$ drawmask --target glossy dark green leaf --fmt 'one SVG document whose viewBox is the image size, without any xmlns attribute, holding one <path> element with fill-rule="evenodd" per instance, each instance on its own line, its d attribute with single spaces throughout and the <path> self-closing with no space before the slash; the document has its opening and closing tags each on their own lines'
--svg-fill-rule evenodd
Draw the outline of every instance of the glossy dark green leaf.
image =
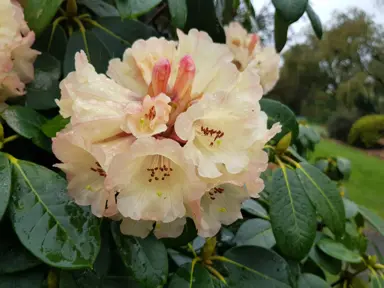
<svg viewBox="0 0 384 288">
<path fill-rule="evenodd" d="M 130 47 L 136 40 L 141 39 L 147 39 L 153 36 L 157 37 L 159 36 L 153 28 L 138 21 L 125 19 L 121 19 L 120 17 L 104 17 L 97 20 L 99 24 L 107 30 L 104 30 L 96 27 L 92 29 L 92 31 L 104 45 L 110 53 L 111 58 L 116 57 L 121 58 L 126 48 Z"/>
<path fill-rule="evenodd" d="M 140 283 L 142 287 L 148 287 L 148 288 L 161 286 L 166 283 L 168 274 L 168 260 L 166 248 L 162 242 L 151 235 L 143 239 L 136 237 L 122 235 L 119 228 L 119 224 L 116 222 L 111 225 L 113 237 L 123 262 L 126 267 L 135 280 Z"/>
<path fill-rule="evenodd" d="M 343 198 L 345 213 L 346 220 L 347 219 L 351 219 L 355 217 L 359 211 L 357 210 L 359 209 L 357 204 L 350 200 L 346 198 Z"/>
<path fill-rule="evenodd" d="M 359 206 L 359 211 L 363 216 L 379 233 L 384 236 L 384 219 L 383 219 L 378 215 L 370 210 L 362 206 Z"/>
<path fill-rule="evenodd" d="M 18 272 L 22 271 L 27 270 L 42 263 L 28 251 L 20 242 L 16 235 L 13 231 L 10 221 L 3 220 L 0 225 L 0 229 L 4 232 L 0 238 L 0 274 L 5 274 Z"/>
<path fill-rule="evenodd" d="M 341 242 L 349 249 L 353 251 L 359 252 L 363 255 L 365 253 L 367 248 L 368 242 L 367 238 L 361 233 L 357 232 L 358 227 L 353 223 L 349 222 L 347 222 L 345 226 L 346 228 L 346 232 L 343 237 L 340 241 Z"/>
<path fill-rule="evenodd" d="M 167 248 L 180 247 L 186 245 L 190 242 L 191 242 L 195 239 L 197 235 L 197 231 L 195 226 L 193 220 L 189 218 L 187 218 L 187 222 L 184 228 L 183 232 L 179 237 L 175 238 L 163 238 L 161 239 Z"/>
<path fill-rule="evenodd" d="M 292 142 L 297 138 L 299 131 L 298 124 L 296 120 L 295 114 L 285 105 L 277 101 L 265 98 L 260 101 L 261 110 L 265 112 L 268 116 L 268 127 L 270 128 L 275 123 L 279 122 L 282 126 L 282 132 L 278 133 L 273 139 L 273 143 L 278 143 L 284 136 L 290 132 L 292 132 Z"/>
<path fill-rule="evenodd" d="M 102 286 L 100 287 L 105 288 L 141 288 L 141 286 L 136 282 L 130 278 L 129 277 L 113 276 L 108 276 L 103 279 Z M 74 288 L 72 287 L 67 287 L 70 288 Z"/>
<path fill-rule="evenodd" d="M 383 288 L 384 286 L 384 276 L 383 274 L 379 274 L 376 272 L 370 274 L 370 287 L 373 288 Z"/>
<path fill-rule="evenodd" d="M 54 267 L 67 268 L 73 268 L 92 267 L 100 248 L 99 220 L 87 209 L 83 209 L 70 200 L 67 194 L 67 183 L 62 177 L 46 168 L 32 163 L 12 158 L 11 162 L 12 166 L 12 194 L 9 206 L 11 220 L 15 231 L 23 245 L 42 261 Z"/>
<path fill-rule="evenodd" d="M 340 236 L 344 235 L 345 219 L 345 213 L 343 201 L 335 182 L 331 181 L 328 177 L 311 164 L 302 162 L 296 170 L 296 172 L 305 191 L 319 215 L 322 217 L 325 224 L 335 235 Z"/>
<path fill-rule="evenodd" d="M 276 243 L 272 230 L 271 223 L 268 221 L 261 219 L 251 219 L 246 221 L 242 224 L 237 232 L 234 240 L 237 245 L 253 245 L 262 247 L 269 248 L 273 247 Z"/>
<path fill-rule="evenodd" d="M 241 209 L 254 216 L 268 220 L 269 218 L 269 216 L 265 208 L 255 200 L 251 199 L 248 199 L 242 203 L 242 205 Z"/>
<path fill-rule="evenodd" d="M 60 115 L 58 115 L 53 118 L 49 120 L 48 120 L 43 124 L 41 128 L 44 134 L 48 137 L 52 138 L 56 136 L 56 133 L 60 131 L 65 128 L 65 127 L 70 121 L 70 119 L 68 118 L 64 118 Z"/>
<path fill-rule="evenodd" d="M 315 275 L 323 279 L 326 279 L 326 277 L 323 269 L 314 262 L 311 258 L 307 258 L 307 259 L 303 264 L 301 270 L 302 273 L 307 273 Z M 326 255 L 325 253 L 324 255 Z"/>
<path fill-rule="evenodd" d="M 187 2 L 188 13 L 187 20 L 183 31 L 187 32 L 193 28 L 207 32 L 214 42 L 221 43 L 225 43 L 225 35 L 224 30 L 217 18 L 215 9 L 214 5 L 214 1 L 198 0 L 186 0 Z"/>
<path fill-rule="evenodd" d="M 277 52 L 281 52 L 283 49 L 287 41 L 287 39 L 289 24 L 281 15 L 278 11 L 275 12 L 274 21 L 274 30 L 275 48 Z"/>
<path fill-rule="evenodd" d="M 33 48 L 41 52 L 45 52 L 50 54 L 61 62 L 63 61 L 65 53 L 68 40 L 65 31 L 59 24 L 55 29 L 51 39 L 52 30 L 53 26 L 50 24 L 36 40 L 34 44 L 33 43 Z"/>
<path fill-rule="evenodd" d="M 311 250 L 308 257 L 320 267 L 325 270 L 331 274 L 336 275 L 340 273 L 342 265 L 341 261 L 332 257 L 327 254 L 326 254 L 315 245 L 311 248 Z M 320 236 L 320 231 L 319 234 Z"/>
<path fill-rule="evenodd" d="M 20 273 L 5 275 L 0 275 L 0 288 L 41 288 L 43 284 L 44 278 L 44 273 L 40 271 L 28 271 Z"/>
<path fill-rule="evenodd" d="M 181 252 L 171 249 L 167 249 L 169 257 L 174 261 L 177 266 L 181 266 L 187 263 L 191 263 L 193 259 L 190 257 L 181 253 Z"/>
<path fill-rule="evenodd" d="M 284 19 L 290 23 L 292 23 L 296 21 L 303 15 L 307 8 L 308 0 L 272 0 L 272 2 L 276 9 L 282 16 Z"/>
<path fill-rule="evenodd" d="M 59 80 L 61 73 L 61 63 L 55 58 L 47 53 L 42 53 L 44 54 L 39 55 L 34 65 L 35 69 L 35 77 L 33 81 L 27 85 L 26 106 L 27 106 L 36 110 L 43 110 L 50 109 L 56 107 L 55 99 L 60 98 Z"/>
<path fill-rule="evenodd" d="M 199 264 L 195 264 L 192 278 L 191 275 L 191 270 L 192 266 L 190 263 L 184 265 L 177 270 L 170 280 L 168 288 L 191 288 L 196 287 L 194 288 L 203 287 L 212 288 L 216 287 L 213 277 L 210 274 L 204 267 Z"/>
<path fill-rule="evenodd" d="M 228 287 L 245 288 L 252 287 L 282 287 L 286 288 L 289 287 L 289 266 L 283 258 L 274 252 L 261 247 L 251 246 L 239 246 L 229 250 L 224 253 L 224 257 L 228 258 L 232 262 L 226 262 L 225 265 L 229 271 L 229 275 L 227 280 L 228 284 Z"/>
<path fill-rule="evenodd" d="M 187 19 L 187 12 L 188 14 L 186 0 L 168 0 L 168 5 L 171 16 L 172 22 L 176 27 L 182 29 L 184 26 Z"/>
<path fill-rule="evenodd" d="M 307 7 L 306 12 L 311 23 L 313 29 L 318 39 L 321 39 L 323 34 L 323 30 L 321 21 L 319 17 L 313 9 L 309 3 L 308 3 Z"/>
<path fill-rule="evenodd" d="M 29 1 L 24 1 L 26 4 L 24 8 L 24 13 L 25 19 L 28 24 L 29 28 L 35 32 L 38 36 L 50 23 L 50 22 L 58 10 L 63 0 L 27 0 Z"/>
<path fill-rule="evenodd" d="M 343 177 L 344 180 L 348 180 L 350 176 L 351 172 L 351 164 L 350 160 L 342 157 L 337 157 L 336 160 L 338 170 L 342 173 Z"/>
<path fill-rule="evenodd" d="M 315 275 L 309 274 L 302 274 L 299 279 L 298 284 L 298 288 L 330 288 L 331 286 L 329 284 L 319 277 Z"/>
<path fill-rule="evenodd" d="M 41 130 L 41 126 L 46 122 L 46 118 L 41 115 L 37 112 L 32 109 L 27 107 L 15 106 L 10 106 L 2 113 L 2 117 L 11 128 L 16 132 L 27 139 L 31 139 L 34 144 L 47 151 L 51 151 L 51 143 L 50 139 L 45 136 Z"/>
<path fill-rule="evenodd" d="M 103 42 L 91 31 L 86 31 L 85 35 L 85 39 L 83 39 L 82 34 L 78 31 L 73 33 L 69 39 L 64 59 L 63 67 L 63 71 L 64 77 L 70 72 L 75 70 L 75 54 L 81 50 L 87 53 L 91 64 L 93 65 L 98 73 L 106 73 L 109 61 L 111 56 L 108 50 Z M 88 52 L 86 48 L 86 47 L 88 47 Z"/>
<path fill-rule="evenodd" d="M 1 220 L 7 208 L 11 192 L 11 169 L 9 161 L 6 155 L 5 154 L 0 152 L 0 220 Z"/>
<path fill-rule="evenodd" d="M 118 11 L 113 5 L 109 4 L 102 0 L 77 0 L 79 5 L 80 4 L 85 6 L 88 8 L 94 13 L 98 16 L 103 17 L 115 16 L 119 16 L 119 12 Z"/>
<path fill-rule="evenodd" d="M 315 238 L 316 226 L 316 216 L 315 211 L 304 190 L 296 173 L 292 170 L 286 168 L 282 169 L 280 168 L 274 172 L 273 179 L 273 188 L 274 192 L 269 196 L 270 206 L 270 215 L 273 232 L 278 246 L 283 253 L 290 258 L 297 260 L 301 260 L 307 255 L 311 248 Z"/>
<path fill-rule="evenodd" d="M 156 6 L 162 1 L 160 0 L 144 0 L 146 1 L 140 0 L 116 0 L 116 5 L 121 17 L 126 18 L 132 18 L 137 17 L 143 14 L 144 14 Z"/>
<path fill-rule="evenodd" d="M 325 253 L 337 259 L 351 263 L 359 263 L 362 261 L 362 257 L 357 253 L 350 250 L 341 243 L 335 241 L 331 239 L 330 239 L 325 238 L 320 240 L 317 244 L 320 249 Z"/>
</svg>

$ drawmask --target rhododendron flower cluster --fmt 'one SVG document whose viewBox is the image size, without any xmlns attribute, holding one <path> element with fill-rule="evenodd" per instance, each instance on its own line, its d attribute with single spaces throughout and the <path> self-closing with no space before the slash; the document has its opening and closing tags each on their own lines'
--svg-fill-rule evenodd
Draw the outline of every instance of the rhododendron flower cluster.
<svg viewBox="0 0 384 288">
<path fill-rule="evenodd" d="M 267 116 L 260 108 L 259 101 L 263 94 L 258 70 L 245 68 L 239 71 L 233 61 L 233 54 L 226 45 L 214 43 L 206 33 L 191 29 L 187 35 L 178 30 L 178 42 L 168 41 L 162 38 L 153 38 L 137 41 L 125 51 L 122 59 L 111 59 L 106 75 L 97 73 L 84 52 L 78 52 L 75 57 L 76 71 L 70 73 L 60 84 L 62 94 L 58 104 L 62 116 L 71 120 L 68 126 L 53 139 L 53 151 L 62 163 L 56 165 L 67 174 L 69 193 L 79 205 L 91 205 L 93 213 L 99 217 L 110 217 L 121 222 L 121 233 L 144 237 L 152 231 L 158 237 L 176 237 L 181 234 L 187 217 L 192 218 L 201 236 L 206 237 L 216 235 L 222 224 L 228 225 L 242 217 L 240 211 L 241 203 L 250 197 L 257 197 L 264 185 L 259 175 L 267 168 L 268 157 L 263 146 L 282 128 L 276 123 L 271 129 L 267 129 Z"/>
<path fill-rule="evenodd" d="M 255 69 L 260 77 L 260 82 L 266 95 L 275 85 L 279 78 L 279 70 L 280 58 L 273 47 L 263 47 L 260 42 L 260 37 L 256 34 L 249 34 L 238 22 L 233 22 L 224 28 L 226 36 L 226 43 L 234 55 L 234 62 L 240 71 L 244 71 L 246 69 Z"/>
<path fill-rule="evenodd" d="M 34 42 L 35 38 L 34 32 L 29 30 L 28 26 L 24 19 L 24 15 L 23 10 L 19 3 L 15 0 L 1 0 L 0 3 L 0 102 L 4 102 L 8 98 L 25 94 L 25 84 L 31 82 L 34 77 L 34 71 L 33 64 L 39 52 L 30 48 Z"/>
</svg>

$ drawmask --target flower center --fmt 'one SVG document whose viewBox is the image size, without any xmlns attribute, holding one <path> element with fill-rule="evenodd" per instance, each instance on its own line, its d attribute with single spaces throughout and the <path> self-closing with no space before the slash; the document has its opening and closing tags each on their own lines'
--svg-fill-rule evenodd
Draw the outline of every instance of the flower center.
<svg viewBox="0 0 384 288">
<path fill-rule="evenodd" d="M 216 198 L 216 194 L 222 194 L 224 192 L 224 188 L 216 187 L 212 189 L 209 192 L 210 198 L 211 200 L 215 200 Z"/>
<path fill-rule="evenodd" d="M 172 166 L 172 162 L 171 160 L 160 155 L 155 155 L 153 158 L 152 162 L 149 167 L 145 169 L 149 173 L 148 182 L 157 181 L 163 181 L 165 180 L 172 175 L 173 170 Z"/>
<path fill-rule="evenodd" d="M 224 132 L 219 129 L 217 130 L 210 128 L 207 126 L 205 127 L 202 125 L 201 124 L 199 134 L 205 137 L 208 137 L 209 141 L 209 145 L 210 147 L 214 147 L 214 145 L 219 146 L 221 145 L 223 136 L 224 136 Z"/>
<path fill-rule="evenodd" d="M 105 177 L 107 176 L 106 172 L 102 169 L 100 164 L 97 162 L 95 162 L 96 166 L 96 168 L 92 167 L 91 166 L 90 170 L 99 174 L 100 176 Z"/>
</svg>

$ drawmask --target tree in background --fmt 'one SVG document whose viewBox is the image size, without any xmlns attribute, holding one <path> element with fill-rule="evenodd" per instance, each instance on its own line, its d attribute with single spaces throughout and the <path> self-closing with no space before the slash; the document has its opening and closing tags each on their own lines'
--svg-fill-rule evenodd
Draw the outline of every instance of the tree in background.
<svg viewBox="0 0 384 288">
<path fill-rule="evenodd" d="M 308 34 L 304 43 L 295 45 L 284 54 L 284 62 L 279 83 L 271 93 L 270 97 L 278 99 L 291 107 L 297 113 L 321 121 L 326 120 L 332 112 L 344 110 L 362 115 L 383 111 L 384 74 L 383 69 L 384 61 L 383 48 L 384 48 L 382 27 L 374 23 L 364 11 L 357 9 L 352 9 L 346 12 L 335 14 L 334 20 L 329 30 L 325 32 L 323 40 L 319 41 L 313 36 Z"/>
</svg>

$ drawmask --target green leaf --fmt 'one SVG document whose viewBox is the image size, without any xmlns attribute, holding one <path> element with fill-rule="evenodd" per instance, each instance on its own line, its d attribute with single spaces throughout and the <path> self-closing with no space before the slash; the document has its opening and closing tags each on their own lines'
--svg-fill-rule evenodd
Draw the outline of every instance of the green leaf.
<svg viewBox="0 0 384 288">
<path fill-rule="evenodd" d="M 273 193 L 269 196 L 270 206 L 270 215 L 273 232 L 278 246 L 284 255 L 296 260 L 301 260 L 307 255 L 311 248 L 315 238 L 316 233 L 316 215 L 314 209 L 307 196 L 300 182 L 298 177 L 294 171 L 284 167 L 275 171 L 273 177 Z"/>
<path fill-rule="evenodd" d="M 186 33 L 193 28 L 207 32 L 214 42 L 221 43 L 225 43 L 225 33 L 223 28 L 219 22 L 217 18 L 215 9 L 214 5 L 214 1 L 200 0 L 187 0 L 187 6 L 188 10 L 187 20 L 184 29 Z"/>
<path fill-rule="evenodd" d="M 103 279 L 102 286 L 100 287 L 105 288 L 140 288 L 142 287 L 131 279 L 132 278 L 121 276 L 108 276 Z M 70 288 L 74 288 L 72 287 L 67 287 Z"/>
<path fill-rule="evenodd" d="M 119 223 L 115 222 L 111 226 L 113 237 L 123 262 L 126 267 L 135 280 L 141 284 L 144 287 L 152 288 L 161 286 L 165 284 L 167 280 L 168 270 L 168 261 L 167 252 L 163 243 L 152 235 L 151 235 L 144 239 L 130 236 L 125 236 L 120 233 Z"/>
<path fill-rule="evenodd" d="M 362 260 L 362 258 L 359 254 L 348 249 L 341 243 L 335 241 L 331 239 L 330 239 L 325 238 L 320 240 L 317 244 L 320 249 L 325 253 L 337 259 L 348 262 L 353 263 L 360 263 Z"/>
<path fill-rule="evenodd" d="M 298 279 L 301 273 L 301 266 L 299 261 L 294 260 L 290 259 L 286 259 L 287 262 L 289 266 L 289 268 L 290 274 L 289 272 L 291 286 L 294 287 L 298 286 L 297 285 Z"/>
<path fill-rule="evenodd" d="M 18 272 L 22 271 L 27 270 L 42 263 L 35 257 L 21 244 L 13 230 L 10 222 L 3 220 L 0 225 L 1 231 L 5 231 L 0 238 L 0 274 L 6 274 Z"/>
<path fill-rule="evenodd" d="M 384 286 L 384 275 L 382 274 L 378 274 L 377 272 L 373 271 L 371 271 L 370 278 L 370 287 L 375 288 L 383 288 Z"/>
<path fill-rule="evenodd" d="M 335 182 L 331 181 L 328 177 L 311 164 L 302 162 L 296 170 L 296 172 L 306 193 L 319 215 L 322 217 L 325 224 L 334 234 L 341 237 L 344 233 L 345 223 L 345 213 L 343 201 Z"/>
<path fill-rule="evenodd" d="M 327 279 L 326 278 L 325 274 L 322 268 L 315 263 L 312 259 L 308 258 L 307 259 L 302 266 L 301 272 L 304 273 L 308 273 L 313 274 L 323 279 Z M 328 256 L 329 257 L 331 258 L 332 257 Z M 325 253 L 324 255 L 326 255 Z"/>
<path fill-rule="evenodd" d="M 39 288 L 43 287 L 44 275 L 45 274 L 41 271 L 26 271 L 26 272 L 14 274 L 6 275 L 0 275 L 0 288 Z"/>
<path fill-rule="evenodd" d="M 187 12 L 188 14 L 186 0 L 168 0 L 169 11 L 170 11 L 172 22 L 173 23 L 175 27 L 182 29 L 184 26 L 186 22 L 187 18 Z"/>
<path fill-rule="evenodd" d="M 181 253 L 181 252 L 171 249 L 167 249 L 169 257 L 174 261 L 177 266 L 181 266 L 187 263 L 191 263 L 193 259 L 190 257 Z"/>
<path fill-rule="evenodd" d="M 288 30 L 289 26 L 289 22 L 288 22 L 283 18 L 279 12 L 280 11 L 276 11 L 275 13 L 274 20 L 274 30 L 275 48 L 278 53 L 282 51 L 287 41 Z"/>
<path fill-rule="evenodd" d="M 303 15 L 307 8 L 308 0 L 272 0 L 272 2 L 276 9 L 287 22 L 291 23 L 295 22 L 300 19 L 302 15 Z"/>
<path fill-rule="evenodd" d="M 31 139 L 34 144 L 47 151 L 51 152 L 51 141 L 43 134 L 41 130 L 41 126 L 46 122 L 46 118 L 41 115 L 37 112 L 27 107 L 17 106 L 10 106 L 2 113 L 2 117 L 11 128 L 16 132 L 27 139 Z"/>
<path fill-rule="evenodd" d="M 41 35 L 37 38 L 32 47 L 37 50 L 44 53 L 45 52 L 49 53 L 61 62 L 63 61 L 65 53 L 68 40 L 65 32 L 63 28 L 59 25 L 57 25 L 52 36 L 52 41 L 51 36 L 53 26 L 51 25 L 46 28 Z"/>
<path fill-rule="evenodd" d="M 313 245 L 309 254 L 309 258 L 320 267 L 330 273 L 334 275 L 336 275 L 340 273 L 342 266 L 342 265 L 341 261 L 330 256 L 321 251 L 316 245 Z M 322 237 L 326 237 L 318 231 L 316 244 Z"/>
<path fill-rule="evenodd" d="M 140 0 L 116 0 L 116 5 L 121 17 L 126 18 L 134 18 L 146 13 L 147 12 L 152 9 L 156 6 L 162 1 L 160 0 L 144 0 L 146 1 Z"/>
<path fill-rule="evenodd" d="M 306 10 L 306 12 L 311 23 L 313 29 L 318 39 L 321 39 L 323 34 L 322 24 L 320 19 L 309 3 L 308 4 Z"/>
<path fill-rule="evenodd" d="M 27 85 L 26 106 L 30 107 L 37 110 L 44 110 L 53 108 L 57 107 L 55 100 L 60 97 L 59 80 L 61 73 L 61 63 L 56 59 L 52 56 L 46 53 L 42 53 L 44 54 L 39 55 L 35 63 L 35 77 L 33 81 Z"/>
<path fill-rule="evenodd" d="M 91 31 L 86 31 L 84 40 L 80 31 L 78 31 L 73 33 L 69 39 L 64 59 L 63 67 L 63 71 L 64 77 L 70 72 L 75 70 L 75 54 L 81 50 L 88 54 L 87 55 L 90 62 L 95 68 L 98 73 L 106 73 L 108 65 L 111 56 L 108 50 L 101 40 Z"/>
<path fill-rule="evenodd" d="M 98 22 L 103 28 L 97 27 L 93 28 L 92 31 L 104 45 L 110 53 L 111 58 L 116 57 L 121 58 L 125 50 L 133 44 L 136 40 L 141 39 L 147 39 L 154 36 L 159 37 L 158 33 L 150 26 L 146 25 L 141 22 L 132 20 L 124 19 L 119 18 L 121 17 L 105 17 L 103 18 L 99 18 Z"/>
<path fill-rule="evenodd" d="M 262 219 L 251 219 L 244 222 L 240 227 L 236 235 L 234 240 L 237 245 L 253 245 L 263 247 L 268 249 L 273 247 L 276 243 L 276 241 L 273 234 L 272 229 L 270 222 Z"/>
<path fill-rule="evenodd" d="M 15 231 L 23 245 L 37 257 L 44 262 L 52 266 L 62 268 L 74 268 L 91 267 L 100 249 L 99 220 L 92 215 L 90 211 L 84 209 L 72 202 L 67 194 L 67 183 L 62 177 L 44 167 L 28 162 L 11 158 L 12 170 L 12 195 L 9 207 L 11 220 Z"/>
<path fill-rule="evenodd" d="M 27 0 L 29 1 L 24 1 L 26 4 L 24 8 L 24 13 L 25 19 L 28 24 L 29 28 L 35 32 L 38 35 L 47 27 L 54 16 L 58 10 L 63 0 Z"/>
<path fill-rule="evenodd" d="M 0 152 L 0 220 L 1 220 L 7 208 L 11 192 L 11 169 L 9 161 L 7 157 L 4 153 Z"/>
<path fill-rule="evenodd" d="M 43 123 L 42 128 L 41 126 L 43 132 L 46 136 L 51 138 L 55 137 L 58 132 L 65 128 L 65 127 L 70 121 L 70 119 L 68 118 L 64 118 L 60 115 L 56 115 L 53 119 L 48 120 L 44 125 Z"/>
<path fill-rule="evenodd" d="M 319 277 L 315 275 L 311 274 L 302 274 L 299 279 L 298 284 L 298 288 L 326 288 L 331 287 L 329 284 Z"/>
<path fill-rule="evenodd" d="M 117 9 L 113 6 L 107 3 L 102 0 L 77 0 L 78 4 L 84 5 L 97 15 L 101 17 L 118 16 L 119 16 L 119 13 Z"/>
<path fill-rule="evenodd" d="M 381 252 L 379 247 L 375 244 L 377 243 L 371 241 L 372 247 L 373 247 L 378 258 L 378 262 L 382 264 L 384 264 L 384 256 Z"/>
<path fill-rule="evenodd" d="M 264 98 L 260 100 L 261 110 L 265 112 L 268 116 L 268 127 L 270 128 L 275 123 L 279 122 L 282 126 L 282 132 L 278 133 L 273 139 L 274 144 L 279 142 L 284 136 L 290 132 L 292 132 L 292 143 L 298 137 L 299 131 L 298 124 L 296 120 L 295 114 L 285 105 L 277 101 L 269 99 Z"/>
<path fill-rule="evenodd" d="M 191 271 L 192 265 L 189 263 L 180 267 L 172 277 L 169 284 L 168 288 L 188 288 L 197 287 L 212 288 L 216 287 L 213 277 L 210 274 L 204 267 L 199 264 L 195 264 L 192 276 L 191 278 Z"/>
<path fill-rule="evenodd" d="M 384 220 L 378 215 L 363 206 L 359 206 L 359 211 L 363 216 L 380 234 L 384 236 Z"/>
<path fill-rule="evenodd" d="M 347 219 L 351 219 L 355 217 L 359 211 L 358 205 L 352 201 L 346 198 L 343 198 L 345 213 L 345 218 Z"/>
<path fill-rule="evenodd" d="M 248 199 L 242 203 L 242 205 L 241 209 L 254 216 L 262 218 L 266 220 L 269 220 L 269 216 L 265 208 L 255 200 L 251 199 Z"/>
<path fill-rule="evenodd" d="M 340 171 L 343 176 L 344 181 L 345 180 L 349 179 L 351 172 L 351 164 L 350 160 L 347 159 L 342 157 L 337 157 L 336 160 L 338 170 Z"/>
<path fill-rule="evenodd" d="M 340 242 L 341 242 L 349 249 L 353 251 L 360 252 L 362 255 L 366 252 L 368 241 L 366 237 L 362 234 L 357 231 L 358 227 L 350 222 L 347 222 L 345 226 L 346 228 L 346 232 Z"/>
<path fill-rule="evenodd" d="M 187 218 L 187 222 L 184 228 L 183 232 L 179 237 L 175 238 L 162 238 L 161 240 L 165 245 L 165 246 L 169 248 L 180 247 L 186 245 L 190 242 L 191 242 L 195 239 L 197 235 L 197 231 L 195 226 L 193 220 L 189 218 Z"/>
<path fill-rule="evenodd" d="M 228 281 L 228 287 L 244 288 L 253 287 L 282 287 L 286 288 L 289 287 L 289 266 L 283 258 L 274 252 L 261 247 L 251 246 L 241 246 L 230 249 L 224 253 L 224 257 L 228 258 L 232 262 L 224 263 L 229 272 Z"/>
</svg>

